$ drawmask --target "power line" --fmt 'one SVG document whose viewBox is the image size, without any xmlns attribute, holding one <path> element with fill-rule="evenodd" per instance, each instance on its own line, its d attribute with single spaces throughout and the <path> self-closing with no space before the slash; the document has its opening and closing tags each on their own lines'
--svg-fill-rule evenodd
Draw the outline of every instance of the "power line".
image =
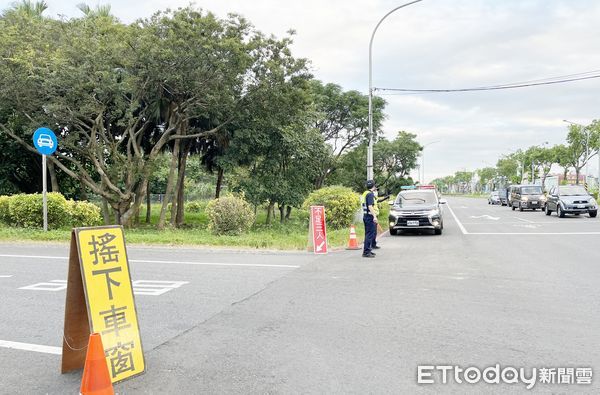
<svg viewBox="0 0 600 395">
<path fill-rule="evenodd" d="M 600 70 L 590 71 L 591 72 L 580 73 L 564 76 L 541 79 L 523 82 L 486 86 L 468 88 L 448 89 L 419 89 L 397 88 L 374 88 L 373 91 L 400 92 L 395 94 L 400 95 L 430 93 L 443 93 L 460 92 L 483 91 L 499 90 L 520 88 L 547 85 L 567 83 L 572 82 L 591 79 L 600 78 L 600 74 L 591 74 L 596 73 Z M 383 94 L 386 95 L 395 95 L 393 93 Z M 564 78 L 572 76 L 574 78 Z"/>
</svg>

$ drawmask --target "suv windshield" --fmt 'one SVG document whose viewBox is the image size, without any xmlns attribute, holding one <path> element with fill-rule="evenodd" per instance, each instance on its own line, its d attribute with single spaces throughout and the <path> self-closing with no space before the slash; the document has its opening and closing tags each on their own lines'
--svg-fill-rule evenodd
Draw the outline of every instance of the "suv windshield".
<svg viewBox="0 0 600 395">
<path fill-rule="evenodd" d="M 583 195 L 585 196 L 589 195 L 587 191 L 584 187 L 580 186 L 561 186 L 559 189 L 559 194 L 562 196 L 572 196 Z"/>
<path fill-rule="evenodd" d="M 541 187 L 537 186 L 532 186 L 528 187 L 522 187 L 522 189 L 521 194 L 526 195 L 540 195 L 542 194 L 542 190 Z"/>
<path fill-rule="evenodd" d="M 437 204 L 437 200 L 435 192 L 431 191 L 426 191 L 412 192 L 414 191 L 408 192 L 409 191 L 399 193 L 396 199 L 395 204 L 400 206 L 405 205 L 419 205 L 421 204 L 426 205 L 430 205 Z"/>
</svg>

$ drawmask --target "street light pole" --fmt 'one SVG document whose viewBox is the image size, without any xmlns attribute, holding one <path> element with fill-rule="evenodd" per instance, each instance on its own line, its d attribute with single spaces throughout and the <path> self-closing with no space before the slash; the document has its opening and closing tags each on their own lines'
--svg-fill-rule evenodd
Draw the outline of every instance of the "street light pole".
<svg viewBox="0 0 600 395">
<path fill-rule="evenodd" d="M 421 1 L 423 0 L 416 0 L 397 7 L 388 12 L 385 16 L 381 18 L 375 27 L 372 33 L 369 44 L 369 80 L 368 103 L 368 128 L 369 140 L 367 154 L 367 179 L 369 180 L 373 179 L 373 121 L 372 98 L 373 94 L 372 79 L 372 46 L 375 34 L 382 22 L 391 14 L 397 10 Z"/>
</svg>

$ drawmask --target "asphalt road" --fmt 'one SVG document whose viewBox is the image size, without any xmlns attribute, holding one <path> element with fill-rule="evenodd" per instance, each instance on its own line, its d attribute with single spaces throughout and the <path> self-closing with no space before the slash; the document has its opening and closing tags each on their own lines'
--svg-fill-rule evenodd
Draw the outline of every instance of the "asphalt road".
<svg viewBox="0 0 600 395">
<path fill-rule="evenodd" d="M 147 365 L 146 374 L 115 386 L 121 394 L 154 393 L 596 393 L 600 391 L 599 379 L 593 376 L 591 384 L 537 384 L 528 392 L 524 384 L 442 383 L 438 375 L 435 384 L 417 384 L 417 365 L 445 365 L 483 368 L 497 364 L 502 367 L 531 368 L 592 368 L 594 376 L 600 374 L 599 257 L 600 220 L 585 217 L 559 218 L 538 212 L 514 212 L 505 207 L 490 206 L 480 199 L 450 198 L 445 213 L 445 227 L 443 236 L 412 234 L 381 237 L 377 259 L 363 259 L 358 251 L 341 251 L 318 257 L 305 253 L 233 252 L 175 248 L 129 248 L 133 281 L 172 281 L 172 288 L 158 296 L 138 294 L 136 300 Z M 59 285 L 66 277 L 67 245 L 0 244 L 0 368 L 0 393 L 77 393 L 81 373 L 59 375 L 60 355 L 50 352 L 61 345 L 65 291 L 23 289 L 44 282 Z M 16 347 L 9 342 L 51 347 L 40 352 Z"/>
</svg>

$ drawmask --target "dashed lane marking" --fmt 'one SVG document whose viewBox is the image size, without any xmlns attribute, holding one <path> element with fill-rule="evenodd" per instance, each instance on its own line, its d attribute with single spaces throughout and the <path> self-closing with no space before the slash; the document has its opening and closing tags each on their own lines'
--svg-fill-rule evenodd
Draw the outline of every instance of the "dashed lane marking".
<svg viewBox="0 0 600 395">
<path fill-rule="evenodd" d="M 49 346 L 25 343 L 0 340 L 0 347 L 11 349 L 23 350 L 49 354 L 60 355 L 62 354 L 62 348 L 58 347 Z"/>
</svg>

